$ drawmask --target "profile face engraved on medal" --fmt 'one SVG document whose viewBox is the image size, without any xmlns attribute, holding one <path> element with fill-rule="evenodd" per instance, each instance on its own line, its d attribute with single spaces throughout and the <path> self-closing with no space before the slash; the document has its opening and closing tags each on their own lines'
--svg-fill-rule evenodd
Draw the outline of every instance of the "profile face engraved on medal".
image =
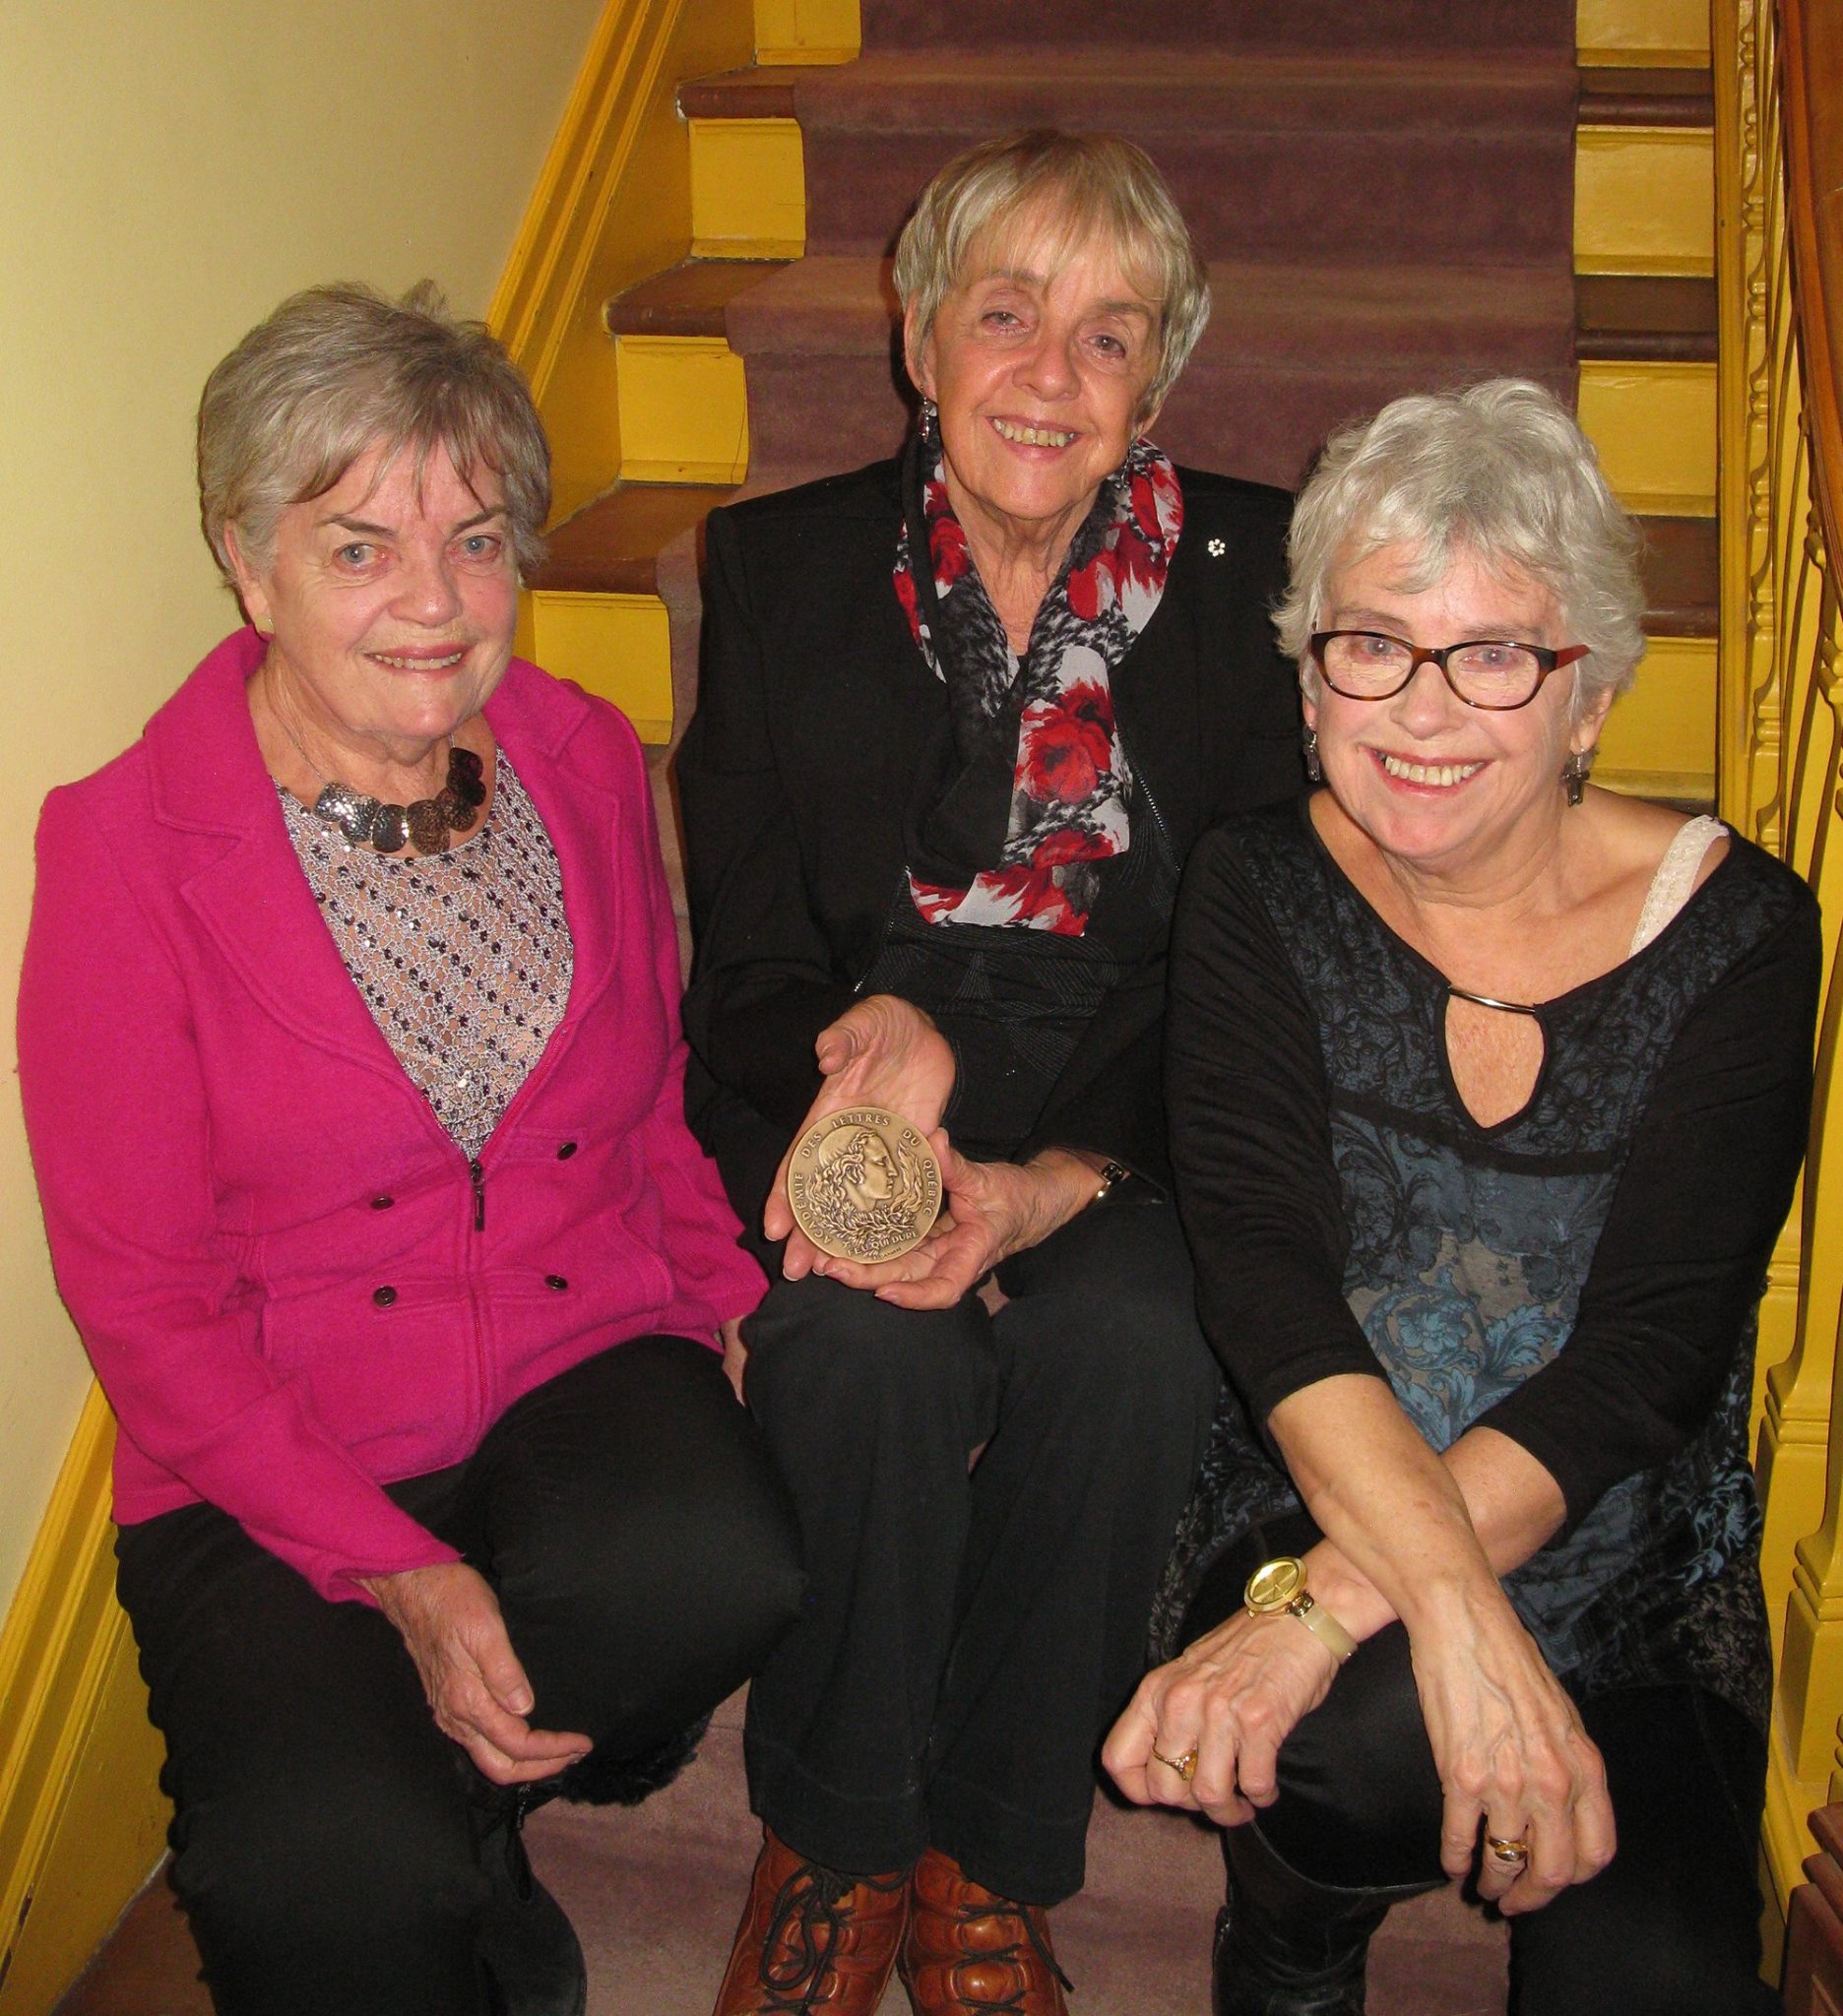
<svg viewBox="0 0 1843 2016">
<path fill-rule="evenodd" d="M 883 1108 L 861 1106 L 832 1115 L 809 1131 L 797 1147 L 789 1174 L 789 1199 L 797 1222 L 815 1245 L 832 1256 L 871 1264 L 900 1257 L 920 1244 L 931 1228 L 941 1206 L 939 1166 L 919 1130 Z"/>
</svg>

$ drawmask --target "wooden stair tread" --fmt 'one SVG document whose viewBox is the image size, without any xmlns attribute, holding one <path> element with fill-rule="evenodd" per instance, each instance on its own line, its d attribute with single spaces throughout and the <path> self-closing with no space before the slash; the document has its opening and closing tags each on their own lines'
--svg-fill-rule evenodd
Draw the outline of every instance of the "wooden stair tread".
<svg viewBox="0 0 1843 2016">
<path fill-rule="evenodd" d="M 1716 520 L 1708 518 L 1646 516 L 1639 520 L 1646 540 L 1640 570 L 1646 598 L 1645 629 L 1650 636 L 1712 638 L 1718 634 L 1719 595 L 1719 534 Z"/>
<path fill-rule="evenodd" d="M 727 307 L 734 296 L 781 270 L 788 262 L 768 260 L 692 259 L 648 278 L 611 298 L 604 308 L 604 323 L 611 336 L 670 336 L 725 337 Z"/>
<path fill-rule="evenodd" d="M 621 483 L 548 534 L 548 555 L 530 583 L 539 590 L 646 595 L 659 594 L 658 562 L 661 551 L 676 538 L 700 526 L 709 510 L 731 499 L 736 492 L 724 486 Z"/>
<path fill-rule="evenodd" d="M 771 65 L 716 74 L 680 83 L 677 94 L 678 111 L 686 118 L 795 118 L 798 84 L 817 75 L 822 66 Z"/>
<path fill-rule="evenodd" d="M 802 118 L 821 109 L 828 123 L 893 134 L 995 130 L 987 108 L 995 98 L 1014 120 L 1065 107 L 1070 125 L 1093 105 L 1150 103 L 1175 130 L 1209 129 L 1229 119 L 1265 130 L 1298 131 L 1315 121 L 1317 106 L 1335 106 L 1340 121 L 1394 134 L 1408 128 L 1445 134 L 1475 113 L 1493 136 L 1521 129 L 1527 112 L 1539 121 L 1558 93 L 1574 91 L 1575 68 L 1539 56 L 1508 72 L 1497 56 L 1467 50 L 1347 51 L 1307 54 L 1290 51 L 1144 47 L 1005 45 L 865 53 L 851 65 L 751 67 L 688 81 L 678 88 L 678 110 L 688 118 Z"/>
<path fill-rule="evenodd" d="M 1185 46 L 1352 50 L 1419 46 L 1485 48 L 1498 55 L 1529 50 L 1558 51 L 1573 59 L 1579 34 L 1575 0 L 1326 0 L 1282 5 L 1282 0 L 1186 0 L 1185 6 L 1139 10 L 1139 16 L 1099 0 L 860 0 L 862 42 L 866 50 L 929 51 L 944 46 L 1102 44 L 1121 48 L 1142 17 L 1161 42 Z"/>
<path fill-rule="evenodd" d="M 1712 128 L 1714 119 L 1713 82 L 1708 70 L 1686 67 L 1634 68 L 1586 66 L 1580 70 L 1580 117 L 1582 124 L 1662 127 Z"/>
<path fill-rule="evenodd" d="M 1717 356 L 1718 299 L 1715 280 L 1674 276 L 1578 275 L 1575 280 L 1577 356 L 1583 360 L 1714 362 Z"/>
</svg>

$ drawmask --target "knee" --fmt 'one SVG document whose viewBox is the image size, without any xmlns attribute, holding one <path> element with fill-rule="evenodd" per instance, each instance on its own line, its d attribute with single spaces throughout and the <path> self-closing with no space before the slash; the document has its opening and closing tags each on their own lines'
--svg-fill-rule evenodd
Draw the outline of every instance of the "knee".
<svg viewBox="0 0 1843 2016">
<path fill-rule="evenodd" d="M 894 1413 L 913 1413 L 935 1403 L 957 1404 L 991 1377 L 986 1316 L 970 1298 L 950 1311 L 918 1311 L 896 1308 L 871 1294 L 813 1276 L 799 1282 L 777 1282 L 743 1331 L 749 1350 L 745 1395 L 751 1408 L 767 1421 L 792 1415 L 821 1433 L 846 1432 Z"/>
<path fill-rule="evenodd" d="M 601 1741 L 608 1718 L 676 1727 L 705 1710 L 757 1668 L 800 1610 L 805 1585 L 796 1513 L 755 1426 L 725 1391 L 723 1433 L 686 1436 L 677 1463 L 633 1485 L 614 1505 L 596 1495 L 571 1518 L 548 1521 L 540 1547 L 528 1542 L 498 1585 L 509 1632 L 536 1688 L 547 1726 L 585 1730 Z"/>
</svg>

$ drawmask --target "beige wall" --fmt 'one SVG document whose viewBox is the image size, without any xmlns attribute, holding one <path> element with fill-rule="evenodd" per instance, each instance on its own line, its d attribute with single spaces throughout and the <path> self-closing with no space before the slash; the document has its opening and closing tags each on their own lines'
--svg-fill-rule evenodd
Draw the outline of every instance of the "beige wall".
<svg viewBox="0 0 1843 2016">
<path fill-rule="evenodd" d="M 113 755 L 234 618 L 198 532 L 189 432 L 202 378 L 230 344 L 289 289 L 324 279 L 358 278 L 396 290 L 428 274 L 466 313 L 485 310 L 601 9 L 593 0 L 0 0 L 0 1024 L 11 1077 L 14 986 L 30 903 L 32 834 L 42 793 Z M 0 1614 L 14 1592 L 89 1382 L 82 1353 L 54 1292 L 12 1085 L 0 1100 Z"/>
</svg>

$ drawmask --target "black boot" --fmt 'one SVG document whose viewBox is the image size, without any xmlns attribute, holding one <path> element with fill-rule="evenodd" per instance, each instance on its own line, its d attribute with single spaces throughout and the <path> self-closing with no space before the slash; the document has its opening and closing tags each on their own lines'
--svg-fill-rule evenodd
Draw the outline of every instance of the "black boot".
<svg viewBox="0 0 1843 2016">
<path fill-rule="evenodd" d="M 558 1903 L 534 1877 L 522 1837 L 523 1820 L 534 1801 L 524 1789 L 491 1789 L 497 1796 L 476 1802 L 480 1824 L 477 1851 L 490 1890 L 477 1927 L 478 1952 L 487 1977 L 492 2016 L 583 2016 L 587 1998 L 586 1968 L 578 1937 Z"/>
<path fill-rule="evenodd" d="M 1366 1960 L 1369 1941 L 1394 1900 L 1419 1888 L 1379 1890 L 1330 1888 L 1299 1876 L 1248 1824 L 1226 1830 L 1225 1854 L 1229 1866 L 1229 1901 L 1218 1917 L 1212 1964 L 1212 2016 L 1364 2016 Z"/>
</svg>

